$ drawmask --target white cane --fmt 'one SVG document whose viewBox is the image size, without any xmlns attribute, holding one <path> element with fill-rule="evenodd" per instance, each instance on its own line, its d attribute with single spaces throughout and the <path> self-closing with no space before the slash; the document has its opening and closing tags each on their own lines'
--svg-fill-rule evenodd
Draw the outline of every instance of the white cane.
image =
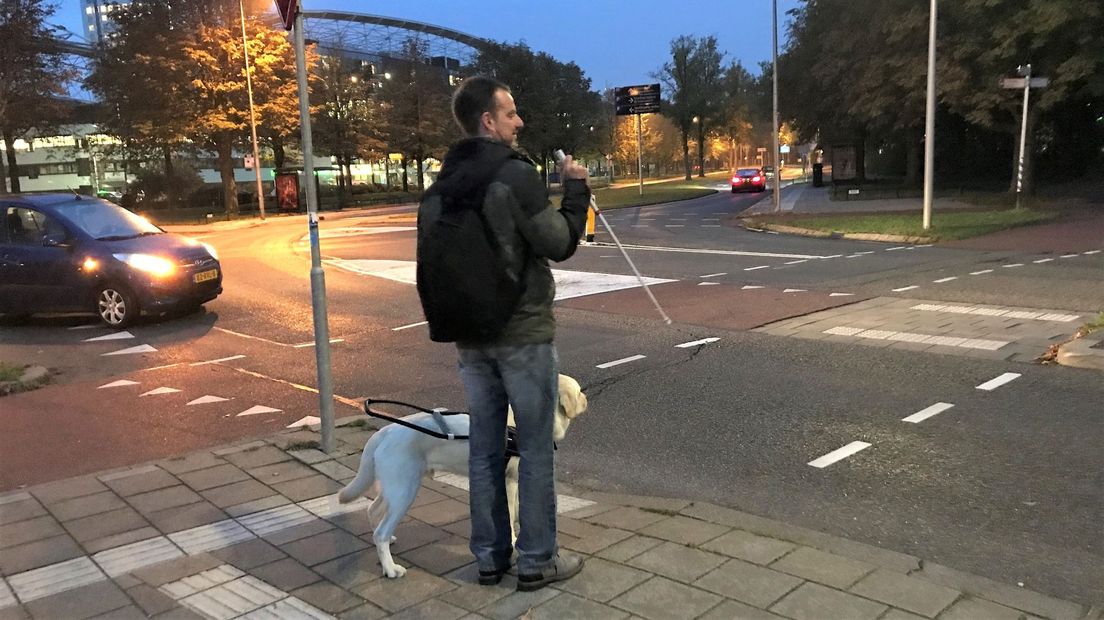
<svg viewBox="0 0 1104 620">
<path fill-rule="evenodd" d="M 591 194 L 589 207 L 593 210 L 604 226 L 618 248 L 633 271 L 641 285 L 666 324 L 671 325 L 672 321 L 664 311 L 639 271 L 629 256 L 601 211 L 598 207 L 593 194 Z"/>
</svg>

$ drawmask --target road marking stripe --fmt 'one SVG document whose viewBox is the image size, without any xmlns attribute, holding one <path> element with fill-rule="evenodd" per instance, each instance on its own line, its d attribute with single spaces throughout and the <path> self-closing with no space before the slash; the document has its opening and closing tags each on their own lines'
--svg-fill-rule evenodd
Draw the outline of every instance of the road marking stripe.
<svg viewBox="0 0 1104 620">
<path fill-rule="evenodd" d="M 236 355 L 234 356 L 226 357 L 213 360 L 190 363 L 189 366 L 196 366 L 219 363 L 233 360 L 242 359 L 246 357 L 245 355 Z"/>
<path fill-rule="evenodd" d="M 770 265 L 760 265 L 762 266 L 758 266 L 747 268 L 745 268 L 744 271 L 751 271 L 770 268 Z"/>
<path fill-rule="evenodd" d="M 99 386 L 97 389 L 101 389 L 119 387 L 124 386 L 137 385 L 140 383 L 135 381 L 129 380 L 118 380 L 113 382 Z"/>
<path fill-rule="evenodd" d="M 1060 258 L 1070 258 L 1078 256 L 1078 254 L 1064 254 L 1066 255 L 1061 255 Z"/>
<path fill-rule="evenodd" d="M 783 293 L 808 292 L 806 291 L 808 290 L 804 289 L 788 288 L 783 290 Z"/>
<path fill-rule="evenodd" d="M 798 264 L 806 262 L 808 262 L 808 259 L 798 259 L 800 260 L 795 260 L 786 262 L 783 264 L 789 265 Z"/>
<path fill-rule="evenodd" d="M 718 273 L 706 274 L 698 277 L 702 278 L 707 278 L 718 277 L 722 276 L 727 275 L 727 272 L 720 272 Z"/>
<path fill-rule="evenodd" d="M 701 227 L 721 227 L 721 225 L 717 224 L 702 224 Z"/>
<path fill-rule="evenodd" d="M 685 225 L 681 224 L 668 224 L 664 226 L 667 227 L 685 227 Z"/>
<path fill-rule="evenodd" d="M 809 462 L 808 465 L 818 468 L 824 468 L 832 464 L 870 447 L 870 443 L 859 441 L 854 441 L 847 445 Z"/>
<path fill-rule="evenodd" d="M 909 286 L 908 286 L 892 289 L 893 292 L 902 292 L 915 289 L 917 289 L 920 287 L 917 285 L 911 285 Z"/>
<path fill-rule="evenodd" d="M 1086 255 L 1093 255 L 1097 254 L 1101 252 L 1101 250 L 1094 250 L 1090 251 L 1087 251 L 1082 254 Z"/>
<path fill-rule="evenodd" d="M 93 342 L 126 339 L 131 339 L 136 337 L 128 331 L 120 331 L 101 336 L 84 339 L 83 342 Z"/>
<path fill-rule="evenodd" d="M 298 344 L 290 345 L 294 348 L 302 348 L 313 347 L 317 344 L 314 342 L 306 342 Z M 334 339 L 330 339 L 329 341 L 331 344 L 344 342 L 346 340 L 342 338 L 336 338 Z"/>
<path fill-rule="evenodd" d="M 742 287 L 741 286 L 741 290 L 748 290 L 761 289 L 765 288 L 764 286 L 752 285 L 746 285 Z"/>
<path fill-rule="evenodd" d="M 428 321 L 423 321 L 414 323 L 394 328 L 392 328 L 392 331 L 399 331 L 428 324 Z"/>
<path fill-rule="evenodd" d="M 285 347 L 290 346 L 288 344 L 271 340 L 265 338 L 242 333 L 215 326 L 214 329 L 226 333 L 248 339 L 256 340 L 279 346 L 283 346 Z"/>
<path fill-rule="evenodd" d="M 848 336 L 869 339 L 917 343 L 994 351 L 1008 344 L 1009 342 L 983 339 L 973 339 L 961 337 L 943 336 L 885 330 L 877 330 L 858 327 L 838 326 L 822 331 L 826 334 Z"/>
<path fill-rule="evenodd" d="M 675 345 L 677 349 L 678 348 L 689 348 L 701 345 L 707 344 L 718 341 L 720 337 L 707 337 L 707 338 Z"/>
<path fill-rule="evenodd" d="M 596 368 L 605 369 L 622 364 L 643 359 L 647 356 L 644 355 L 636 355 L 632 356 L 597 365 Z"/>
<path fill-rule="evenodd" d="M 649 246 L 629 244 L 623 244 L 624 248 L 633 250 L 701 254 L 736 256 L 752 256 L 768 258 L 807 259 L 817 259 L 838 257 L 840 255 L 830 256 L 761 252 L 726 250 L 719 250 L 692 248 L 683 248 L 659 246 Z M 614 247 L 612 243 L 602 242 L 594 245 Z"/>
<path fill-rule="evenodd" d="M 829 294 L 829 297 L 852 296 L 854 296 L 854 293 L 844 293 L 834 292 Z"/>
<path fill-rule="evenodd" d="M 1024 266 L 1024 264 L 1022 263 L 1011 263 L 1013 264 L 1008 264 L 1002 265 L 1002 268 L 1012 268 Z"/>
<path fill-rule="evenodd" d="M 970 272 L 970 275 L 978 275 L 987 274 L 993 272 L 993 269 L 985 269 L 987 270 L 983 270 L 972 272 Z"/>
<path fill-rule="evenodd" d="M 918 423 L 945 411 L 953 407 L 955 405 L 949 403 L 939 402 L 909 416 L 902 419 L 902 421 L 912 423 Z"/>
<path fill-rule="evenodd" d="M 708 281 L 706 282 L 701 282 L 697 285 L 700 286 L 713 286 L 718 285 L 721 283 L 712 281 Z"/>
<path fill-rule="evenodd" d="M 1035 264 L 1039 264 L 1053 261 L 1055 259 L 1053 258 L 1043 258 L 1045 259 L 1041 259 L 1033 261 L 1031 261 Z"/>
<path fill-rule="evenodd" d="M 824 256 L 820 258 L 827 259 L 838 258 L 844 256 L 841 254 L 833 254 L 835 255 Z"/>
<path fill-rule="evenodd" d="M 933 279 L 933 283 L 943 283 L 951 281 L 958 279 L 957 277 L 951 276 L 953 277 L 948 277 L 940 279 L 934 280 Z"/>
<path fill-rule="evenodd" d="M 905 246 L 897 246 L 890 248 L 886 249 L 886 251 L 895 251 L 903 249 L 905 249 Z"/>
<path fill-rule="evenodd" d="M 977 386 L 976 389 L 987 391 L 991 391 L 1022 376 L 1020 373 L 1003 373 L 1003 374 L 991 380 Z"/>
</svg>

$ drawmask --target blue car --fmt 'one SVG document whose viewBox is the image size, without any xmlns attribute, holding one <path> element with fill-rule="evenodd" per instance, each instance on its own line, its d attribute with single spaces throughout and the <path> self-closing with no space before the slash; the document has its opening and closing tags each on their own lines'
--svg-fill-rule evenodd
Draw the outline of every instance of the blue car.
<svg viewBox="0 0 1104 620">
<path fill-rule="evenodd" d="M 222 270 L 214 248 L 203 242 L 167 232 L 138 215 L 105 200 L 72 194 L 0 195 L 0 214 L 4 215 L 0 233 L 0 312 L 10 319 L 38 313 L 93 312 L 109 327 L 120 329 L 135 321 L 143 312 L 154 314 L 177 310 L 190 310 L 216 298 L 222 291 Z"/>
</svg>

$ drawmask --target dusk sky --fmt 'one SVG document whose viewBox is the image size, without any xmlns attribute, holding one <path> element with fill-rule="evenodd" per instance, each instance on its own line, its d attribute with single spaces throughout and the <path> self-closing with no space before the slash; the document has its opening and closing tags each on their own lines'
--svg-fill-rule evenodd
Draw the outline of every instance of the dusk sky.
<svg viewBox="0 0 1104 620">
<path fill-rule="evenodd" d="M 758 62 L 771 59 L 771 0 L 698 0 L 690 3 L 653 0 L 594 0 L 576 3 L 521 1 L 497 1 L 429 0 L 383 3 L 366 1 L 302 0 L 306 10 L 340 10 L 413 20 L 458 30 L 472 35 L 511 43 L 524 42 L 536 51 L 545 51 L 560 61 L 575 61 L 592 81 L 593 89 L 655 82 L 651 75 L 669 59 L 669 42 L 679 35 L 716 36 L 726 61 L 739 60 L 753 73 L 758 73 Z M 75 33 L 81 33 L 80 0 L 58 0 L 54 22 Z M 800 5 L 799 0 L 779 0 L 779 47 L 783 48 L 788 17 L 786 11 Z"/>
</svg>

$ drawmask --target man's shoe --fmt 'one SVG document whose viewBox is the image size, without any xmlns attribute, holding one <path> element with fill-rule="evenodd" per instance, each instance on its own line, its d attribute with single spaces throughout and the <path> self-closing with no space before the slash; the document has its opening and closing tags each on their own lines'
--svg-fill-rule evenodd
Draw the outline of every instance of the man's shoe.
<svg viewBox="0 0 1104 620">
<path fill-rule="evenodd" d="M 572 554 L 560 553 L 553 560 L 551 564 L 538 573 L 518 573 L 517 591 L 533 591 L 555 582 L 567 580 L 579 573 L 583 566 L 583 558 Z"/>
<path fill-rule="evenodd" d="M 502 580 L 504 575 L 508 572 L 509 567 L 505 567 L 498 570 L 485 571 L 487 570 L 479 570 L 478 583 L 485 586 L 497 585 Z"/>
</svg>

